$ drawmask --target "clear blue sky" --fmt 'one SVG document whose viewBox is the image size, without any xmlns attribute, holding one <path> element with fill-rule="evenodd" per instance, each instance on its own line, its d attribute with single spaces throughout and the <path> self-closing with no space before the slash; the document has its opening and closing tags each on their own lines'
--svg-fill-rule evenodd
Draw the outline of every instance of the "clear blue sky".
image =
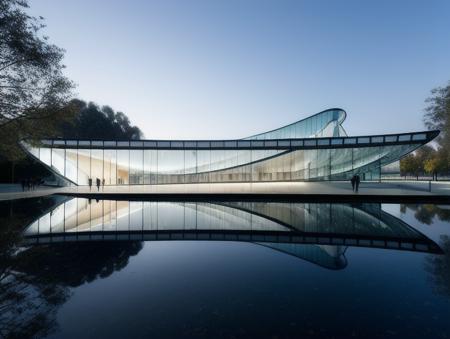
<svg viewBox="0 0 450 339">
<path fill-rule="evenodd" d="M 146 138 L 240 138 L 287 124 L 327 108 L 340 107 L 347 111 L 348 117 L 344 125 L 349 134 L 367 134 L 404 132 L 424 129 L 422 120 L 424 101 L 433 87 L 446 84 L 450 77 L 450 0 L 360 1 L 315 0 L 307 1 L 196 0 L 127 1 L 105 0 L 30 0 L 30 14 L 44 16 L 47 24 L 45 31 L 52 42 L 66 49 L 66 74 L 78 84 L 77 91 L 79 97 L 126 113 L 144 132 Z"/>
</svg>

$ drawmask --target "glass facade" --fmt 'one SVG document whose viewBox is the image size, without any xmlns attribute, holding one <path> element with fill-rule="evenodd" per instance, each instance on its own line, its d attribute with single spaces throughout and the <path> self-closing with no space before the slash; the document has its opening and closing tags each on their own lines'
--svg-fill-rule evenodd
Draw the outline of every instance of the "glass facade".
<svg viewBox="0 0 450 339">
<path fill-rule="evenodd" d="M 43 163 L 47 164 L 56 172 L 78 185 L 88 185 L 88 179 L 92 177 L 93 185 L 98 177 L 106 185 L 180 184 L 185 183 L 239 182 L 279 181 L 344 180 L 356 173 L 367 176 L 363 179 L 377 179 L 381 167 L 392 162 L 421 145 L 420 143 L 380 146 L 274 150 L 269 149 L 227 150 L 111 149 L 80 149 L 44 148 L 32 149 Z"/>
<path fill-rule="evenodd" d="M 97 178 L 105 185 L 137 185 L 236 182 L 296 181 L 331 180 L 347 180 L 356 172 L 365 180 L 379 180 L 382 167 L 396 161 L 406 154 L 435 138 L 439 132 L 435 131 L 386 135 L 347 137 L 341 125 L 346 116 L 345 110 L 337 109 L 330 109 L 290 125 L 251 137 L 237 140 L 185 141 L 143 140 L 122 141 L 56 140 L 44 140 L 41 147 L 32 147 L 24 143 L 24 148 L 32 155 L 69 182 L 76 185 L 87 185 L 91 178 L 94 186 Z"/>
</svg>

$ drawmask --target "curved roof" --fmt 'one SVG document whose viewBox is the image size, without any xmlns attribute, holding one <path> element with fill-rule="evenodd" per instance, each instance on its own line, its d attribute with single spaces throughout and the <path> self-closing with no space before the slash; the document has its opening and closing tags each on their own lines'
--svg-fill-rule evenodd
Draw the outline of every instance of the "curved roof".
<svg viewBox="0 0 450 339">
<path fill-rule="evenodd" d="M 243 139 L 249 140 L 282 139 L 309 138 L 326 137 L 333 137 L 346 136 L 347 134 L 341 125 L 346 117 L 346 112 L 340 108 L 331 108 L 318 113 L 293 123 L 273 130 L 248 137 Z"/>
</svg>

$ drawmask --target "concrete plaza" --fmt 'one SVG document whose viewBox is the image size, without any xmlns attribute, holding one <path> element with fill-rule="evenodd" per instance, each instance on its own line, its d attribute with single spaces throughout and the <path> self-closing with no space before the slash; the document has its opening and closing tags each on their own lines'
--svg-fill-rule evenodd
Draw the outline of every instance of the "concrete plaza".
<svg viewBox="0 0 450 339">
<path fill-rule="evenodd" d="M 358 193 L 353 192 L 349 182 L 338 181 L 340 182 L 287 182 L 231 183 L 195 184 L 149 185 L 106 186 L 99 189 L 94 186 L 90 188 L 86 186 L 59 187 L 55 188 L 43 186 L 31 191 L 22 191 L 20 185 L 8 185 L 0 186 L 0 200 L 10 200 L 45 196 L 54 194 L 92 196 L 105 198 L 117 196 L 150 196 L 154 197 L 187 196 L 191 197 L 200 196 L 204 197 L 235 196 L 264 196 L 275 197 L 279 196 L 302 197 L 325 197 L 350 198 L 355 199 L 372 197 L 381 198 L 385 197 L 408 198 L 414 197 L 423 198 L 438 198 L 443 201 L 448 197 L 450 203 L 450 182 L 444 182 L 408 181 L 362 182 Z"/>
</svg>

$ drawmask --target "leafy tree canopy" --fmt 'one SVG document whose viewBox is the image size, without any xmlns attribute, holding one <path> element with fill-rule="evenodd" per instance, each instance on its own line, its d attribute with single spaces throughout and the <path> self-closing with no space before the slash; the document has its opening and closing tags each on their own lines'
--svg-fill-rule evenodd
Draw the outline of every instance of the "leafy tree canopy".
<svg viewBox="0 0 450 339">
<path fill-rule="evenodd" d="M 143 135 L 141 131 L 138 127 L 131 125 L 129 118 L 122 112 L 115 112 L 110 106 L 104 106 L 100 107 L 91 102 L 87 103 L 78 99 L 70 101 L 76 108 L 75 119 L 71 122 L 64 122 L 61 127 L 59 136 L 67 139 L 71 138 L 76 139 L 100 139 L 119 140 L 140 139 Z"/>
<path fill-rule="evenodd" d="M 0 0 L 0 153 L 12 159 L 20 156 L 22 152 L 18 146 L 18 142 L 24 138 L 35 142 L 43 137 L 55 134 L 61 121 L 71 119 L 75 111 L 68 103 L 70 99 L 74 85 L 63 73 L 64 66 L 62 62 L 64 52 L 61 48 L 49 43 L 48 38 L 42 35 L 41 31 L 44 26 L 42 17 L 38 18 L 29 16 L 26 12 L 28 5 L 27 0 Z"/>
<path fill-rule="evenodd" d="M 425 101 L 429 104 L 426 109 L 426 113 L 424 119 L 426 126 L 431 129 L 439 129 L 441 132 L 438 138 L 439 147 L 444 149 L 448 156 L 450 153 L 450 81 L 447 86 L 435 88 L 431 92 L 431 96 Z"/>
<path fill-rule="evenodd" d="M 416 151 L 415 154 L 410 154 L 403 158 L 400 163 L 400 167 L 402 174 L 407 174 L 418 175 L 425 172 L 430 174 L 437 175 L 437 173 L 450 173 L 450 81 L 447 86 L 435 88 L 431 92 L 431 96 L 425 101 L 428 105 L 425 110 L 424 122 L 427 128 L 440 130 L 440 134 L 437 140 L 437 149 L 427 146 L 423 146 Z"/>
</svg>

